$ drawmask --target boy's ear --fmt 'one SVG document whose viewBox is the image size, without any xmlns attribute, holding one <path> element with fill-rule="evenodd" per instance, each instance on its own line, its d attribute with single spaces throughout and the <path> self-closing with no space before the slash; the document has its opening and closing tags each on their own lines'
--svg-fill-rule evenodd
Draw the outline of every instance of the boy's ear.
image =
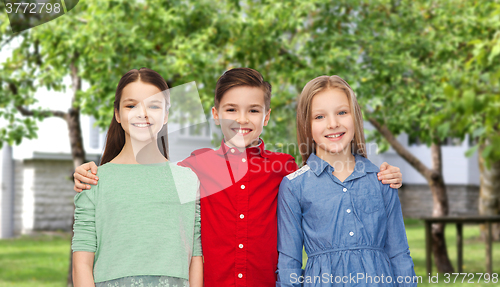
<svg viewBox="0 0 500 287">
<path fill-rule="evenodd" d="M 216 108 L 214 107 L 216 106 L 212 107 L 212 113 L 214 120 L 214 121 L 216 125 L 220 125 L 220 122 L 218 112 Z"/>
<path fill-rule="evenodd" d="M 116 109 L 114 110 L 115 114 L 115 118 L 118 123 L 122 123 L 121 122 L 118 110 Z"/>
<path fill-rule="evenodd" d="M 267 126 L 268 124 L 268 122 L 270 118 L 271 109 L 269 109 L 266 114 L 264 121 L 264 126 Z"/>
</svg>

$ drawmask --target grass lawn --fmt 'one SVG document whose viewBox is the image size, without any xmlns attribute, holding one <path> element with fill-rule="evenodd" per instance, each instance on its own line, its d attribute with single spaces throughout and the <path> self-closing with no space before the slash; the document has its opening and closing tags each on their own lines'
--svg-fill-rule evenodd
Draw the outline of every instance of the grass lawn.
<svg viewBox="0 0 500 287">
<path fill-rule="evenodd" d="M 422 276 L 423 280 L 423 284 L 418 284 L 421 286 L 500 286 L 500 281 L 485 283 L 484 276 L 478 284 L 479 275 L 474 275 L 474 280 L 470 280 L 471 283 L 466 283 L 468 279 L 472 278 L 471 274 L 464 281 L 464 283 L 452 283 L 456 276 L 451 276 L 450 283 L 445 283 L 443 274 L 439 274 L 439 284 L 429 283 L 429 279 L 426 273 L 425 260 L 425 231 L 423 222 L 418 220 L 405 220 L 407 236 L 409 241 L 410 250 L 415 266 L 415 271 L 418 276 Z M 485 246 L 484 241 L 479 238 L 480 234 L 479 225 L 464 225 L 463 232 L 464 239 L 463 246 L 463 272 L 468 273 L 482 273 L 486 272 L 485 257 Z M 454 224 L 448 224 L 445 231 L 448 254 L 456 272 L 457 268 L 456 229 Z M 494 242 L 493 247 L 493 273 L 500 273 L 500 242 Z M 433 266 L 433 276 L 437 275 L 437 271 L 435 266 Z M 461 282 L 464 277 L 458 277 L 455 282 Z"/>
<path fill-rule="evenodd" d="M 0 287 L 61 287 L 65 286 L 70 246 L 70 238 L 68 234 L 60 233 L 38 235 L 33 237 L 25 236 L 16 239 L 0 240 Z M 443 274 L 439 274 L 439 283 L 429 283 L 425 268 L 425 240 L 424 227 L 422 221 L 407 219 L 405 224 L 412 257 L 414 261 L 417 276 L 422 276 L 423 283 L 418 286 L 500 286 L 500 282 L 486 284 L 483 277 L 478 285 L 478 274 L 474 278 L 474 283 L 466 283 L 470 276 L 461 284 L 462 276 L 456 279 L 457 283 L 453 284 L 454 276 L 451 276 L 451 283 L 445 283 Z M 480 273 L 485 272 L 485 246 L 483 241 L 479 239 L 479 225 L 464 225 L 464 272 L 471 273 Z M 447 225 L 446 233 L 449 255 L 454 265 L 456 264 L 456 246 L 454 225 Z M 493 248 L 493 268 L 495 273 L 500 273 L 500 242 L 495 242 Z M 432 275 L 436 275 L 437 271 L 434 266 Z"/>
<path fill-rule="evenodd" d="M 454 276 L 450 276 L 450 283 L 445 283 L 445 279 L 444 274 L 439 274 L 439 283 L 429 283 L 429 278 L 426 273 L 425 260 L 425 230 L 423 222 L 419 220 L 409 219 L 405 220 L 406 231 L 409 243 L 411 255 L 414 262 L 416 275 L 422 277 L 422 284 L 417 284 L 420 286 L 433 286 L 437 287 L 446 286 L 500 286 L 500 279 L 495 283 L 490 282 L 486 284 L 484 278 L 478 283 L 479 274 L 474 276 L 474 280 L 470 280 L 471 283 L 466 283 L 468 279 L 473 278 L 469 275 L 464 281 L 464 283 L 460 283 L 464 277 L 459 276 L 453 284 Z M 464 241 L 463 272 L 470 273 L 483 273 L 486 271 L 485 258 L 485 246 L 484 241 L 479 238 L 480 232 L 479 225 L 464 225 L 463 230 Z M 446 235 L 448 254 L 453 265 L 456 270 L 456 230 L 455 225 L 450 224 L 446 226 Z M 493 249 L 493 273 L 500 273 L 500 242 L 494 242 Z M 437 276 L 437 271 L 434 265 L 432 276 Z M 304 252 L 304 265 L 307 259 Z"/>
<path fill-rule="evenodd" d="M 65 286 L 67 275 L 70 250 L 70 235 L 65 233 L 54 233 L 37 235 L 32 237 L 26 236 L 14 239 L 0 240 L 0 287 L 9 287 L 13 286 L 18 287 L 61 287 Z"/>
</svg>

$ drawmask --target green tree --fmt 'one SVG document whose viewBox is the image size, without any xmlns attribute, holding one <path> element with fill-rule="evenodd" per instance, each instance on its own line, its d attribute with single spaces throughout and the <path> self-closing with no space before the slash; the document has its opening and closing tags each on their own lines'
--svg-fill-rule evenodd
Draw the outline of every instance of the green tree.
<svg viewBox="0 0 500 287">
<path fill-rule="evenodd" d="M 85 162 L 85 151 L 83 147 L 80 120 L 80 113 L 93 115 L 101 127 L 107 127 L 113 114 L 114 91 L 121 76 L 127 71 L 133 68 L 149 67 L 157 71 L 166 78 L 170 87 L 196 80 L 203 99 L 210 99 L 216 78 L 226 65 L 226 59 L 218 60 L 220 49 L 229 39 L 226 31 L 229 26 L 231 13 L 226 17 L 213 17 L 223 9 L 209 0 L 190 3 L 183 1 L 117 1 L 95 0 L 84 1 L 64 16 L 42 25 L 18 34 L 12 34 L 9 29 L 7 15 L 0 10 L 0 49 L 5 48 L 6 44 L 12 42 L 18 43 L 7 60 L 3 63 L 0 75 L 0 116 L 7 120 L 7 126 L 0 128 L 0 143 L 18 144 L 25 138 L 36 138 L 37 123 L 48 117 L 58 117 L 66 121 L 68 126 L 69 138 L 73 160 L 75 168 Z M 62 91 L 66 89 L 62 79 L 71 78 L 71 107 L 66 111 L 55 111 L 48 108 L 33 108 L 36 93 L 42 86 L 54 91 Z M 82 81 L 89 84 L 88 89 L 82 90 Z M 68 286 L 72 283 L 70 263 Z"/>
<path fill-rule="evenodd" d="M 500 29 L 500 1 L 477 1 L 474 6 L 474 13 L 469 15 L 465 31 L 469 33 L 468 41 L 464 42 L 460 54 L 460 66 L 454 72 L 454 77 L 451 77 L 444 82 L 444 90 L 448 104 L 442 112 L 436 116 L 435 122 L 444 121 L 450 122 L 455 136 L 464 139 L 468 135 L 477 143 L 468 153 L 469 155 L 478 150 L 481 175 L 479 209 L 479 213 L 483 215 L 500 215 L 500 151 L 496 148 L 500 146 Z M 500 240 L 500 225 L 496 224 L 493 227 L 493 236 L 496 240 Z"/>
<path fill-rule="evenodd" d="M 22 43 L 4 64 L 0 76 L 0 115 L 9 121 L 8 127 L 0 128 L 0 142 L 18 143 L 24 138 L 36 138 L 36 123 L 47 116 L 59 116 L 67 121 L 74 162 L 78 166 L 85 158 L 78 118 L 79 113 L 94 115 L 102 129 L 107 127 L 112 116 L 114 91 L 121 75 L 132 68 L 149 67 L 164 75 L 170 87 L 196 80 L 206 112 L 213 104 L 213 92 L 216 80 L 226 69 L 243 66 L 258 69 L 273 84 L 272 119 L 263 136 L 269 148 L 290 153 L 300 159 L 298 149 L 286 143 L 295 143 L 295 98 L 307 81 L 322 74 L 341 76 L 351 83 L 364 109 L 364 115 L 380 132 L 374 135 L 380 143 L 389 144 L 425 177 L 433 194 L 435 216 L 446 215 L 449 211 L 441 165 L 441 142 L 455 130 L 452 122 L 435 117 L 447 110 L 450 96 L 467 98 L 465 94 L 453 91 L 475 86 L 473 81 L 452 81 L 462 68 L 465 54 L 476 50 L 470 67 L 479 67 L 480 59 L 498 59 L 498 45 L 482 38 L 473 45 L 466 45 L 473 39 L 469 30 L 478 20 L 487 23 L 485 18 L 475 18 L 478 1 L 341 0 L 333 2 L 324 0 L 312 1 L 195 1 L 116 1 L 94 0 L 81 2 L 65 16 L 17 35 L 9 34 L 5 13 L 0 13 L 0 49 L 13 38 Z M 54 90 L 64 90 L 64 77 L 72 78 L 72 107 L 67 112 L 32 108 L 35 92 L 42 86 Z M 403 132 L 408 134 L 411 141 L 419 141 L 431 146 L 433 165 L 428 168 L 394 139 Z M 443 225 L 434 225 L 433 229 L 435 261 L 440 273 L 453 271 L 446 252 Z M 491 122 L 495 112 L 492 107 L 484 120 Z M 469 133 L 480 124 L 474 120 L 475 125 L 467 125 Z M 498 82 L 490 87 L 498 96 Z M 480 71 L 496 68 L 492 61 L 489 68 L 481 67 Z M 82 90 L 82 81 L 90 84 L 88 89 Z M 483 49 L 490 56 L 480 56 Z M 490 130 L 499 127 L 491 123 Z"/>
<path fill-rule="evenodd" d="M 274 76 L 274 81 L 288 83 L 298 91 L 309 80 L 322 74 L 333 75 L 340 75 L 353 85 L 362 106 L 365 118 L 371 122 L 378 131 L 377 138 L 380 143 L 388 143 L 407 161 L 426 178 L 433 195 L 433 216 L 443 216 L 448 214 L 448 201 L 442 172 L 441 151 L 441 141 L 447 134 L 449 123 L 444 122 L 431 126 L 432 117 L 445 105 L 446 101 L 441 89 L 441 78 L 447 75 L 446 67 L 453 63 L 452 54 L 453 46 L 457 40 L 446 36 L 445 31 L 439 25 L 453 26 L 449 21 L 461 13 L 457 3 L 439 3 L 427 1 L 382 1 L 336 1 L 334 5 L 329 1 L 315 1 L 307 7 L 306 14 L 294 19 L 278 17 L 272 20 L 278 22 L 286 19 L 294 24 L 284 34 L 297 42 L 286 51 L 291 54 L 281 73 Z M 453 268 L 447 254 L 444 233 L 444 225 L 433 225 L 432 234 L 435 243 L 433 253 L 439 272 L 452 272 Z M 394 137 L 402 133 L 407 133 L 412 141 L 419 140 L 432 148 L 432 166 L 428 167 L 401 145 Z M 287 12 L 283 6 L 279 15 L 285 17 Z M 289 119 L 293 118 L 294 112 L 288 109 Z M 269 62 L 275 62 L 277 58 L 269 57 Z M 280 25 L 271 21 L 269 26 Z M 301 10 L 291 5 L 293 10 Z"/>
<path fill-rule="evenodd" d="M 354 69 L 348 69 L 348 77 L 359 80 L 357 91 L 366 106 L 365 117 L 377 130 L 396 152 L 422 174 L 427 181 L 433 196 L 433 216 L 446 216 L 449 211 L 447 194 L 442 172 L 441 141 L 446 135 L 447 123 L 431 127 L 429 123 L 433 115 L 440 110 L 445 102 L 443 94 L 439 90 L 439 79 L 445 75 L 443 67 L 450 59 L 444 54 L 449 53 L 443 45 L 448 39 L 441 33 L 432 33 L 435 26 L 447 21 L 443 16 L 454 10 L 454 6 L 422 1 L 413 2 L 407 1 L 377 1 L 357 8 L 359 12 L 359 21 L 355 21 L 356 25 L 353 42 L 358 45 L 359 56 L 361 60 L 359 64 L 353 64 Z M 448 257 L 444 235 L 444 224 L 434 224 L 432 230 L 434 259 L 439 272 L 454 272 Z M 409 134 L 410 142 L 418 140 L 431 146 L 432 167 L 427 167 L 394 138 L 401 133 Z"/>
<path fill-rule="evenodd" d="M 433 195 L 433 216 L 448 215 L 448 201 L 442 173 L 441 144 L 447 137 L 460 137 L 464 140 L 466 133 L 478 138 L 481 156 L 481 214 L 498 214 L 500 210 L 499 181 L 500 177 L 499 152 L 494 147 L 500 144 L 499 129 L 499 101 L 498 90 L 500 45 L 498 1 L 398 1 L 381 0 L 377 1 L 338 1 L 333 5 L 326 1 L 317 1 L 304 22 L 304 32 L 311 40 L 304 42 L 302 53 L 296 57 L 305 59 L 306 80 L 321 74 L 339 74 L 354 86 L 364 110 L 364 117 L 373 124 L 379 133 L 375 135 L 379 143 L 389 143 L 394 150 L 426 178 Z M 452 272 L 453 268 L 448 258 L 444 236 L 444 225 L 435 224 L 432 230 L 433 239 L 435 243 L 433 253 L 439 272 Z M 400 144 L 394 137 L 403 132 L 409 135 L 410 142 L 420 141 L 431 147 L 432 157 L 432 167 L 427 167 Z"/>
<path fill-rule="evenodd" d="M 262 55 L 261 63 L 279 71 L 272 76 L 273 81 L 298 92 L 307 81 L 321 74 L 338 74 L 352 84 L 364 109 L 364 117 L 373 124 L 379 133 L 375 135 L 379 143 L 389 143 L 394 150 L 426 178 L 433 196 L 433 216 L 443 216 L 448 214 L 448 202 L 442 170 L 441 151 L 441 142 L 451 134 L 451 122 L 434 120 L 434 116 L 442 111 L 447 103 L 442 83 L 448 79 L 452 70 L 460 64 L 459 50 L 470 38 L 465 23 L 474 12 L 474 2 L 466 1 L 336 1 L 334 5 L 329 1 L 316 1 L 302 5 L 292 2 L 289 7 L 267 0 L 266 9 L 256 10 L 260 3 L 248 4 L 248 8 L 259 21 L 267 21 L 268 30 L 287 39 L 284 53 L 278 54 L 283 44 L 272 40 L 274 49 Z M 435 224 L 432 230 L 434 245 L 433 253 L 439 272 L 452 272 L 453 268 L 447 254 L 443 224 Z M 402 133 L 408 134 L 411 142 L 421 141 L 432 148 L 432 166 L 428 167 L 401 145 L 394 137 Z M 281 106 L 291 107 L 281 111 L 290 122 L 294 117 L 292 98 L 284 91 L 277 91 Z M 251 57 L 246 56 L 247 61 L 251 63 Z M 297 10 L 306 13 L 295 14 Z M 288 24 L 285 28 L 282 21 Z M 293 133 L 284 134 L 290 137 Z"/>
</svg>

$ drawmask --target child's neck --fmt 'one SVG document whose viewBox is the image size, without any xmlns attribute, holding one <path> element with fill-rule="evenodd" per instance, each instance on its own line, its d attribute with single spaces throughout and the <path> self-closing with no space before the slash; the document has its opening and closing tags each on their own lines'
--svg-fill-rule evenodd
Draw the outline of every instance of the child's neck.
<svg viewBox="0 0 500 287">
<path fill-rule="evenodd" d="M 318 148 L 316 150 L 316 155 L 323 160 L 330 164 L 334 169 L 333 175 L 337 177 L 342 182 L 350 175 L 351 175 L 354 170 L 355 164 L 355 158 L 350 151 L 343 151 L 339 153 L 330 153 L 322 149 Z"/>
<path fill-rule="evenodd" d="M 159 163 L 167 161 L 167 160 L 159 150 L 156 140 L 146 142 L 138 141 L 134 140 L 127 136 L 126 137 L 126 141 L 124 146 L 119 154 L 111 161 L 112 163 L 129 164 L 152 164 Z"/>
<path fill-rule="evenodd" d="M 231 148 L 235 148 L 241 152 L 243 152 L 248 148 L 254 147 L 259 145 L 260 141 L 260 138 L 257 139 L 251 142 L 252 143 L 245 147 L 239 147 L 234 145 L 229 142 L 231 141 L 226 141 L 226 139 L 224 139 L 224 144 L 229 147 Z"/>
</svg>

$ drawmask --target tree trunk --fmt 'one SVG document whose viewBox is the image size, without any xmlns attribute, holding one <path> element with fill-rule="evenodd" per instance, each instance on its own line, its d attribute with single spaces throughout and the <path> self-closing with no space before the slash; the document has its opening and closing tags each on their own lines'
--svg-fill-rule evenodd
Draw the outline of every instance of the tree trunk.
<svg viewBox="0 0 500 287">
<path fill-rule="evenodd" d="M 439 144 L 432 144 L 431 149 L 432 162 L 434 171 L 430 176 L 426 178 L 429 184 L 433 197 L 433 208 L 432 217 L 448 216 L 449 210 L 447 194 L 442 172 L 441 147 Z M 434 261 L 439 273 L 454 273 L 453 267 L 449 258 L 446 246 L 445 233 L 445 224 L 432 224 L 432 233 Z"/>
<path fill-rule="evenodd" d="M 76 66 L 72 63 L 70 66 L 71 70 L 73 98 L 72 99 L 72 106 L 69 110 L 67 114 L 66 119 L 68 127 L 71 150 L 74 167 L 75 168 L 81 165 L 85 162 L 85 151 L 84 149 L 82 135 L 80 119 L 80 108 L 75 106 L 77 92 L 81 89 L 81 79 L 78 75 L 78 71 Z M 67 280 L 67 286 L 69 287 L 73 286 L 72 271 L 72 251 L 70 248 L 70 256 L 68 273 Z M 73 230 L 71 233 L 71 237 L 73 237 Z M 74 217 L 73 219 L 73 225 L 74 223 Z"/>
<path fill-rule="evenodd" d="M 479 209 L 479 215 L 500 215 L 500 160 L 491 162 L 490 168 L 486 167 L 485 159 L 480 155 L 489 142 L 487 140 L 486 144 L 480 146 L 478 160 L 479 158 L 480 178 L 480 186 Z M 500 224 L 492 224 L 492 233 L 493 239 L 497 241 L 500 240 Z M 481 225 L 481 236 L 485 238 L 485 229 L 484 225 Z"/>
<path fill-rule="evenodd" d="M 369 118 L 370 123 L 381 133 L 395 151 L 421 174 L 425 177 L 429 185 L 433 198 L 433 211 L 432 215 L 435 217 L 448 215 L 448 202 L 445 183 L 443 177 L 442 169 L 441 148 L 440 144 L 436 143 L 431 145 L 432 168 L 427 167 L 417 158 L 412 154 L 398 141 L 387 127 L 380 124 L 373 118 Z M 453 273 L 453 267 L 449 259 L 446 244 L 444 233 L 445 228 L 445 224 L 433 224 L 432 228 L 433 250 L 434 260 L 439 273 Z"/>
<path fill-rule="evenodd" d="M 80 108 L 71 108 L 68 113 L 67 122 L 69 132 L 69 136 L 71 147 L 72 157 L 75 168 L 81 165 L 85 162 L 85 151 L 83 146 L 83 142 L 81 129 L 80 118 Z"/>
</svg>

